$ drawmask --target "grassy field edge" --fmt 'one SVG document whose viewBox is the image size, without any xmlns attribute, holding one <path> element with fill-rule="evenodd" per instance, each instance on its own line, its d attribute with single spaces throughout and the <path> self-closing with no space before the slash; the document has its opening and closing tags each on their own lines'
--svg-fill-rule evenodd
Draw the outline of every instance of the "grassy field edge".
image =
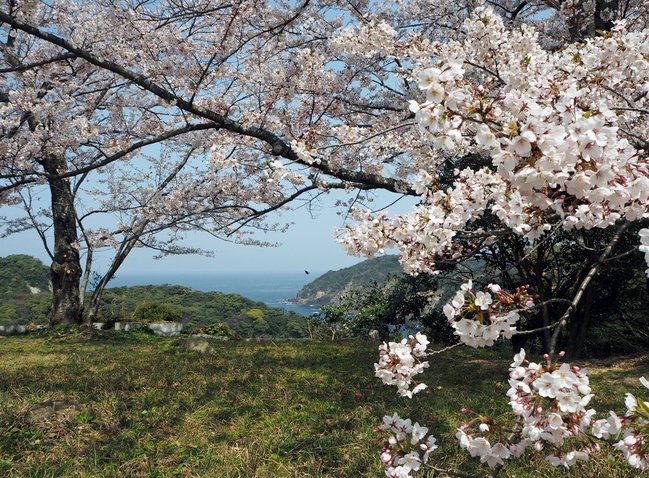
<svg viewBox="0 0 649 478">
<path fill-rule="evenodd" d="M 472 473 L 488 471 L 458 449 L 454 428 L 463 422 L 462 406 L 494 415 L 507 413 L 507 369 L 513 352 L 507 346 L 492 350 L 458 349 L 430 358 L 430 367 L 423 379 L 430 388 L 411 400 L 398 398 L 394 388 L 385 387 L 373 375 L 373 364 L 377 359 L 377 345 L 364 341 L 318 342 L 313 341 L 250 343 L 228 342 L 217 345 L 215 354 L 203 355 L 182 351 L 182 340 L 139 334 L 104 333 L 90 336 L 70 334 L 0 338 L 0 476 L 15 477 L 166 477 L 346 477 L 383 476 L 374 429 L 384 414 L 398 413 L 429 427 L 442 445 L 433 454 L 436 466 Z M 579 363 L 588 367 L 595 396 L 593 406 L 603 417 L 608 409 L 624 413 L 624 392 L 640 392 L 638 377 L 649 370 L 649 355 L 642 355 Z M 509 463 L 499 476 L 524 477 L 555 476 L 600 476 L 627 477 L 638 476 L 608 447 L 587 463 L 571 470 L 554 469 L 538 455 Z M 58 399 L 60 410 L 49 416 L 41 408 Z"/>
</svg>

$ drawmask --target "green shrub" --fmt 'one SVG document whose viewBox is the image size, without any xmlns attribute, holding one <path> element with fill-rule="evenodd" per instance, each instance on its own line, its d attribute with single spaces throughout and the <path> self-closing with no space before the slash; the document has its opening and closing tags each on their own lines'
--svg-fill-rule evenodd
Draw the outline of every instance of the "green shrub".
<svg viewBox="0 0 649 478">
<path fill-rule="evenodd" d="M 182 321 L 183 315 L 178 306 L 169 303 L 149 302 L 144 302 L 137 307 L 132 316 L 133 321 L 150 323 L 163 322 L 178 322 Z"/>
<path fill-rule="evenodd" d="M 256 320 L 264 320 L 264 313 L 261 309 L 255 308 L 254 308 L 245 312 L 245 314 L 252 318 Z"/>
<path fill-rule="evenodd" d="M 200 332 L 206 334 L 218 336 L 225 336 L 231 338 L 238 338 L 238 334 L 233 331 L 231 327 L 224 323 L 219 323 L 206 326 L 200 328 Z"/>
</svg>

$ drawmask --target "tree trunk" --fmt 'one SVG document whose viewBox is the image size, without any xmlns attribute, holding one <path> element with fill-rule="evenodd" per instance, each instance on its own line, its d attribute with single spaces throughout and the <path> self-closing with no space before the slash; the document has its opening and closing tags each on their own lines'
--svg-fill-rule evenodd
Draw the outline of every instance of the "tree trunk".
<svg viewBox="0 0 649 478">
<path fill-rule="evenodd" d="M 572 359 L 579 358 L 582 352 L 586 337 L 590 327 L 591 317 L 594 300 L 593 282 L 589 282 L 586 288 L 580 305 L 571 318 L 569 338 L 566 347 L 567 358 Z M 596 243 L 592 236 L 584 235 L 584 244 L 590 252 L 588 253 L 586 270 L 590 269 L 593 265 L 597 264 L 598 256 L 596 252 Z M 580 273 L 578 283 L 581 283 L 584 279 Z"/>
<path fill-rule="evenodd" d="M 548 287 L 550 291 L 546 291 L 543 275 L 546 265 L 544 248 L 539 247 L 535 264 L 535 271 L 534 278 L 537 292 L 539 295 L 539 301 L 542 303 L 548 300 L 552 295 L 551 285 Z M 552 314 L 551 309 L 547 303 L 541 308 L 542 322 L 542 326 L 547 328 L 543 331 L 542 340 L 542 350 L 546 351 L 549 350 L 551 339 L 551 333 L 548 328 L 551 324 Z"/>
<path fill-rule="evenodd" d="M 142 224 L 136 230 L 132 231 L 132 237 L 126 241 L 123 242 L 120 249 L 113 260 L 107 272 L 96 286 L 89 303 L 83 323 L 89 326 L 94 323 L 97 317 L 101 298 L 106 287 L 109 282 L 113 277 L 128 255 L 136 245 L 148 221 L 142 221 Z"/>
<path fill-rule="evenodd" d="M 53 293 L 52 307 L 48 318 L 50 325 L 55 326 L 61 324 L 82 324 L 83 305 L 80 299 L 79 286 L 82 272 L 78 247 L 78 239 L 76 225 L 76 214 L 72 192 L 68 180 L 54 177 L 62 171 L 67 170 L 67 164 L 64 158 L 56 156 L 47 156 L 40 161 L 47 173 L 52 176 L 48 179 L 52 200 L 52 216 L 54 232 L 54 260 L 51 266 L 51 277 Z"/>
<path fill-rule="evenodd" d="M 583 351 L 585 340 L 590 329 L 591 318 L 594 298 L 592 281 L 586 289 L 584 296 L 584 300 L 578 312 L 573 318 L 570 336 L 567 348 L 567 358 L 571 359 L 575 359 L 580 357 Z"/>
<path fill-rule="evenodd" d="M 614 21 L 620 19 L 619 4 L 619 0 L 595 0 L 595 11 L 591 14 L 591 10 L 586 7 L 587 1 L 583 0 L 578 0 L 572 3 L 572 16 L 567 18 L 568 26 L 572 42 L 581 41 L 596 36 L 599 31 L 610 31 L 614 25 Z"/>
<path fill-rule="evenodd" d="M 83 323 L 90 326 L 96 321 L 101 299 L 106 286 L 113 276 L 118 267 L 113 264 L 107 274 L 103 276 L 99 283 L 96 286 L 91 296 L 85 316 L 83 320 Z"/>
</svg>

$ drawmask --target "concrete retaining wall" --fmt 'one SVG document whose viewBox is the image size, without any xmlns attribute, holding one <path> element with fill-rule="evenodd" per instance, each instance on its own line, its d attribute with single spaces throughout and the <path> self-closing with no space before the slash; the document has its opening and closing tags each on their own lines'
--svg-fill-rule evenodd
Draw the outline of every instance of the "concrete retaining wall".
<svg viewBox="0 0 649 478">
<path fill-rule="evenodd" d="M 146 324 L 143 322 L 115 322 L 114 326 L 115 330 L 120 331 L 127 331 L 134 330 L 139 328 L 146 327 Z"/>
<path fill-rule="evenodd" d="M 149 324 L 142 322 L 115 322 L 115 330 L 122 331 L 128 331 L 146 327 L 152 330 L 155 334 L 167 337 L 176 336 L 180 334 L 184 327 L 184 324 L 171 322 L 165 323 L 153 323 Z"/>
<path fill-rule="evenodd" d="M 162 336 L 168 337 L 180 335 L 180 334 L 184 327 L 184 324 L 180 323 L 152 323 L 148 326 L 155 333 Z"/>
<path fill-rule="evenodd" d="M 129 331 L 148 326 L 156 334 L 167 337 L 176 336 L 180 334 L 184 327 L 184 324 L 178 323 L 156 323 L 148 324 L 141 322 L 115 322 L 115 330 L 124 331 Z M 48 325 L 41 325 L 31 328 L 25 325 L 0 325 L 0 335 L 7 336 L 25 334 L 31 330 L 39 330 L 50 327 Z M 104 325 L 102 322 L 93 323 L 93 329 L 102 330 Z"/>
<path fill-rule="evenodd" d="M 24 325 L 0 325 L 0 335 L 4 335 L 6 336 L 24 334 L 28 332 L 28 327 Z"/>
</svg>

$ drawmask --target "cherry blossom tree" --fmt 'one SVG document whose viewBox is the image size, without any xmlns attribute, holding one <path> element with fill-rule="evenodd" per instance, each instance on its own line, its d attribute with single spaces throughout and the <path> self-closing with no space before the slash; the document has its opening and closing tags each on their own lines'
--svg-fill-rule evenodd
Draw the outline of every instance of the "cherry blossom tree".
<svg viewBox="0 0 649 478">
<path fill-rule="evenodd" d="M 508 458 L 521 456 L 528 447 L 544 452 L 551 465 L 570 467 L 598 449 L 597 439 L 610 439 L 632 467 L 646 469 L 647 403 L 627 394 L 627 414 L 622 418 L 611 412 L 609 418 L 596 420 L 595 410 L 587 408 L 592 396 L 586 371 L 559 361 L 564 355 L 557 350 L 558 336 L 577 310 L 593 278 L 612 257 L 649 251 L 648 207 L 647 98 L 649 91 L 649 30 L 641 9 L 633 19 L 602 13 L 613 4 L 595 3 L 593 29 L 581 20 L 588 11 L 558 10 L 576 24 L 552 37 L 526 23 L 510 25 L 491 8 L 479 7 L 462 23 L 463 38 L 434 42 L 397 42 L 388 53 L 414 59 L 411 76 L 425 93 L 425 99 L 410 100 L 416 128 L 432 147 L 421 151 L 436 157 L 440 165 L 474 153 L 489 160 L 476 168 L 455 169 L 453 185 L 440 184 L 438 168 L 423 167 L 411 184 L 423 200 L 410 213 L 391 217 L 385 212 L 356 210 L 357 226 L 341 233 L 340 240 L 352 254 L 372 255 L 397 246 L 405 269 L 412 274 L 435 273 L 439 261 L 460 261 L 511 236 L 522 238 L 533 249 L 560 231 L 577 238 L 581 232 L 599 229 L 613 231 L 585 267 L 569 299 L 546 298 L 539 304 L 524 283 L 510 294 L 493 282 L 482 291 L 467 281 L 443 310 L 462 344 L 482 348 L 521 332 L 517 328 L 522 314 L 558 301 L 564 310 L 533 333 L 550 332 L 546 365 L 528 362 L 522 349 L 511 364 L 509 399 L 515 419 L 506 425 L 480 415 L 458 428 L 459 446 L 497 471 Z M 425 464 L 436 440 L 423 439 L 429 430 L 397 415 L 386 416 L 380 429 L 389 433 L 380 454 L 388 476 L 409 476 Z M 396 385 L 401 396 L 409 397 L 426 387 L 412 377 L 424 372 L 427 338 L 418 334 L 402 342 L 382 345 L 375 375 L 389 385 Z M 636 227 L 636 245 L 626 249 L 620 247 L 623 234 Z M 518 10 L 500 6 L 514 21 Z M 482 227 L 484 217 L 492 218 L 489 229 Z M 582 246 L 572 238 L 573 248 Z"/>
<path fill-rule="evenodd" d="M 80 2 L 76 4 L 7 1 L 0 11 L 4 35 L 1 95 L 3 122 L 0 204 L 23 205 L 25 216 L 9 224 L 8 232 L 36 228 L 52 258 L 53 306 L 50 323 L 80 323 L 83 315 L 84 291 L 92 266 L 93 252 L 102 247 L 115 247 L 115 258 L 96 289 L 85 315 L 89 323 L 95 318 L 101 292 L 133 247 L 148 246 L 165 253 L 202 252 L 182 247 L 177 241 L 189 230 L 201 230 L 216 236 L 245 243 L 259 243 L 245 234 L 247 228 L 276 229 L 284 225 L 265 222 L 265 214 L 285 208 L 300 198 L 310 199 L 334 188 L 406 190 L 399 180 L 381 175 L 381 162 L 395 153 L 387 150 L 367 163 L 362 139 L 388 124 L 401 122 L 405 115 L 400 100 L 368 98 L 368 90 L 390 92 L 389 84 L 367 89 L 366 80 L 388 68 L 382 61 L 366 60 L 339 66 L 340 60 L 330 50 L 330 33 L 358 14 L 357 7 L 344 8 L 326 3 L 212 2 Z M 291 140 L 321 138 L 332 147 L 325 160 L 313 159 Z M 47 184 L 51 196 L 49 208 L 36 200 Z M 383 119 L 385 111 L 399 112 L 399 118 Z M 50 231 L 53 235 L 53 245 L 47 243 Z M 340 148 L 345 141 L 358 144 Z M 85 253 L 85 272 L 80 262 Z"/>
<path fill-rule="evenodd" d="M 10 0 L 0 13 L 5 35 L 2 101 L 4 105 L 6 154 L 0 190 L 3 203 L 24 204 L 28 215 L 10 230 L 33 227 L 52 227 L 55 241 L 51 248 L 54 293 L 53 323 L 80 321 L 83 299 L 79 246 L 86 250 L 86 281 L 94 249 L 108 244 L 118 248 L 113 264 L 99 285 L 98 294 L 133 246 L 146 244 L 170 252 L 191 252 L 177 246 L 178 232 L 191 228 L 206 229 L 205 218 L 226 217 L 209 227 L 228 238 L 243 223 L 267 228 L 254 220 L 315 188 L 383 188 L 400 193 L 412 193 L 411 176 L 422 168 L 433 169 L 440 155 L 429 152 L 428 140 L 412 128 L 403 102 L 420 94 L 410 69 L 428 53 L 428 42 L 412 42 L 419 35 L 437 35 L 448 39 L 461 37 L 460 24 L 474 8 L 472 2 L 452 6 L 423 2 L 394 3 L 378 6 L 361 3 L 309 2 L 290 3 L 189 1 L 185 2 L 81 2 L 74 5 Z M 145 172 L 132 185 L 140 190 L 125 191 L 128 181 L 108 186 L 111 171 L 124 171 L 152 154 L 142 150 L 156 144 L 162 157 L 183 158 L 174 165 L 166 160 L 167 170 L 151 165 L 156 174 Z M 577 27 L 543 36 L 546 42 L 570 42 L 587 30 L 584 18 L 603 16 L 602 8 L 571 19 Z M 531 20 L 548 7 L 543 2 L 499 5 L 511 21 Z M 51 223 L 40 221 L 32 207 L 35 188 L 47 182 L 52 195 Z M 84 225 L 101 211 L 124 215 L 113 227 Z M 548 23 L 559 25 L 569 12 L 581 12 L 582 6 L 559 5 Z M 103 200 L 97 209 L 80 204 L 84 190 Z M 639 17 L 637 4 L 626 2 L 623 15 L 633 19 Z M 235 200 L 205 204 L 211 187 L 214 196 Z M 163 247 L 153 233 L 173 231 Z M 189 188 L 188 169 L 203 191 Z M 210 172 L 193 165 L 210 162 Z M 184 186 L 173 192 L 180 174 Z M 328 184 L 326 175 L 342 181 Z M 140 175 L 136 167 L 126 179 Z M 91 305 L 88 320 L 97 313 Z M 250 180 L 241 188 L 242 175 Z"/>
<path fill-rule="evenodd" d="M 579 308 L 596 274 L 614 257 L 644 252 L 649 263 L 647 123 L 649 84 L 649 37 L 647 3 L 642 0 L 604 0 L 448 2 L 426 1 L 364 2 L 217 0 L 50 2 L 7 0 L 0 7 L 3 37 L 0 94 L 2 120 L 0 204 L 24 204 L 27 215 L 22 227 L 45 227 L 32 207 L 34 194 L 46 183 L 51 193 L 50 217 L 54 233 L 52 276 L 55 290 L 52 322 L 79 322 L 82 313 L 80 252 L 111 244 L 117 248 L 112 274 L 135 245 L 147 244 L 166 252 L 179 252 L 176 238 L 191 228 L 229 237 L 245 226 L 268 227 L 263 216 L 315 191 L 382 189 L 421 198 L 411 212 L 395 216 L 355 206 L 355 195 L 346 203 L 356 224 L 339 233 L 339 240 L 350 253 L 372 256 L 396 246 L 406 273 L 435 273 L 439 262 L 458 262 L 489 249 L 510 251 L 513 238 L 527 257 L 559 236 L 570 246 L 590 248 L 591 256 L 563 297 L 543 296 L 527 282 L 505 291 L 496 277 L 479 286 L 467 281 L 444 311 L 461 342 L 478 348 L 520 334 L 519 323 L 531 310 L 544 310 L 542 327 L 525 333 L 546 333 L 546 364 L 529 362 L 522 350 L 511 365 L 509 397 L 517 433 L 504 435 L 496 422 L 472 420 L 457 430 L 460 447 L 494 468 L 528 448 L 549 449 L 548 462 L 568 467 L 587 458 L 590 439 L 619 439 L 616 446 L 633 467 L 646 468 L 646 402 L 627 396 L 627 415 L 596 420 L 588 404 L 592 396 L 586 371 L 559 362 L 558 337 Z M 390 476 L 411 476 L 438 446 L 425 427 L 395 415 L 385 418 L 381 429 L 389 435 L 380 456 Z M 408 398 L 425 387 L 412 377 L 426 371 L 427 337 L 417 333 L 408 341 L 383 345 L 375 373 Z M 114 227 L 91 225 L 92 217 L 104 212 L 119 216 Z M 595 230 L 608 231 L 605 238 L 589 245 L 578 242 L 581 233 Z M 637 242 L 624 250 L 622 238 L 633 230 Z M 440 171 L 450 166 L 452 180 L 441 182 Z M 459 167 L 469 158 L 481 158 L 471 167 Z M 86 203 L 89 196 L 101 197 L 96 207 Z"/>
<path fill-rule="evenodd" d="M 468 38 L 463 42 L 443 42 L 426 46 L 431 57 L 437 58 L 437 66 L 420 69 L 416 74 L 427 101 L 410 100 L 419 132 L 431 142 L 441 161 L 472 153 L 488 154 L 492 163 L 477 169 L 457 170 L 454 185 L 443 190 L 434 174 L 423 168 L 412 185 L 422 196 L 422 202 L 412 213 L 391 219 L 384 213 L 374 214 L 359 210 L 356 217 L 366 224 L 345 233 L 340 239 L 352 253 L 372 254 L 392 245 L 398 246 L 405 269 L 413 273 L 435 271 L 435 261 L 446 259 L 458 260 L 467 254 L 498 241 L 499 237 L 517 235 L 535 244 L 557 229 L 572 231 L 613 228 L 617 231 L 589 268 L 575 294 L 575 300 L 558 323 L 565 324 L 600 265 L 610 257 L 623 232 L 633 224 L 645 224 L 648 180 L 644 150 L 646 131 L 647 64 L 643 51 L 646 47 L 646 31 L 626 31 L 621 23 L 610 33 L 582 43 L 569 44 L 552 54 L 542 48 L 537 31 L 523 24 L 519 29 L 510 29 L 489 9 L 483 16 L 464 23 Z M 487 213 L 498 220 L 489 231 L 472 225 Z M 552 354 L 556 343 L 556 331 L 549 348 Z"/>
</svg>

